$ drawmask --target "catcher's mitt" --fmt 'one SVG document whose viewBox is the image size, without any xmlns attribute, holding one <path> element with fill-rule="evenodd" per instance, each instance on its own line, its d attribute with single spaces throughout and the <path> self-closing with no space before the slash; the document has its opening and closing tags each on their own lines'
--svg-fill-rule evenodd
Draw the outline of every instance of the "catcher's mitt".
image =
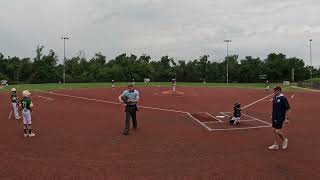
<svg viewBox="0 0 320 180">
<path fill-rule="evenodd" d="M 129 98 L 126 96 L 121 96 L 121 100 L 125 103 L 127 103 L 127 102 Z"/>
</svg>

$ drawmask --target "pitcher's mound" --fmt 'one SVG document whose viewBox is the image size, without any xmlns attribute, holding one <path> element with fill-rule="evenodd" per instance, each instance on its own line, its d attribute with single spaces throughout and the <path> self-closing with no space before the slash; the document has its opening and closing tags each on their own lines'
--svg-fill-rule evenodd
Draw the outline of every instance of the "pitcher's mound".
<svg viewBox="0 0 320 180">
<path fill-rule="evenodd" d="M 165 91 L 161 92 L 161 94 L 168 95 L 184 95 L 184 93 L 180 91 L 176 91 L 168 90 L 169 91 Z"/>
</svg>

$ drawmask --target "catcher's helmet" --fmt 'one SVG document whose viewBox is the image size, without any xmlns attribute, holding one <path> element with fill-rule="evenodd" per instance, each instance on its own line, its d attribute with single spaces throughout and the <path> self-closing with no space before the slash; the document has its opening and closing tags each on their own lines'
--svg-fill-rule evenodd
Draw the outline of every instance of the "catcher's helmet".
<svg viewBox="0 0 320 180">
<path fill-rule="evenodd" d="M 235 107 L 240 108 L 241 104 L 238 102 L 237 101 L 234 105 Z"/>
</svg>

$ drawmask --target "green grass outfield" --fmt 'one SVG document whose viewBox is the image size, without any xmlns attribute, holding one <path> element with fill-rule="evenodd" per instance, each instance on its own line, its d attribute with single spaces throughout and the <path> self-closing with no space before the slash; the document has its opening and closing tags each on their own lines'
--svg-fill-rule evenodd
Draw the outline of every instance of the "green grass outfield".
<svg viewBox="0 0 320 180">
<path fill-rule="evenodd" d="M 95 88 L 111 88 L 111 83 L 72 83 L 60 84 L 51 83 L 47 84 L 27 84 L 11 85 L 1 88 L 0 87 L 0 92 L 7 92 L 11 90 L 13 88 L 17 88 L 18 91 L 21 91 L 27 89 L 31 91 L 34 90 L 48 91 L 49 90 L 70 89 L 74 89 Z M 177 87 L 181 86 L 188 87 L 215 87 L 236 88 L 258 89 L 264 89 L 266 84 L 262 83 L 228 83 L 230 84 L 222 83 L 205 83 L 207 84 L 199 83 L 178 82 Z M 172 86 L 171 82 L 153 82 L 145 84 L 146 83 L 140 82 L 136 82 L 135 85 L 138 86 L 142 86 L 146 87 L 151 86 L 168 86 L 168 87 Z M 122 87 L 127 86 L 128 83 L 124 82 L 117 82 L 119 83 L 115 83 L 116 87 Z M 272 88 L 274 84 L 270 84 L 270 88 Z M 290 90 L 292 88 L 286 88 Z"/>
<path fill-rule="evenodd" d="M 304 81 L 304 82 L 311 83 L 311 82 L 316 83 L 320 83 L 320 78 L 312 78 L 314 79 L 309 79 Z"/>
</svg>

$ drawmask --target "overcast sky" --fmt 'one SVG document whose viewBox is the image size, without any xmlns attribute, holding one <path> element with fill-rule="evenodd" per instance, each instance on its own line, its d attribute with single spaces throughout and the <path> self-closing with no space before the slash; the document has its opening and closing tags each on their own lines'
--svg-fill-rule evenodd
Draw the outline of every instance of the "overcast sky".
<svg viewBox="0 0 320 180">
<path fill-rule="evenodd" d="M 155 59 L 165 55 L 179 59 L 193 60 L 204 54 L 209 54 L 211 60 L 224 58 L 226 51 L 226 45 L 223 41 L 231 38 L 230 53 L 237 54 L 241 57 L 249 55 L 264 58 L 271 52 L 283 53 L 290 57 L 296 56 L 305 60 L 306 64 L 310 64 L 309 51 L 309 38 L 312 38 L 313 64 L 320 67 L 320 0 L 314 0 L 0 0 L 0 52 L 7 56 L 34 57 L 36 46 L 41 45 L 45 46 L 46 50 L 53 49 L 61 59 L 63 55 L 63 43 L 60 38 L 65 35 L 71 37 L 67 44 L 67 57 L 74 56 L 81 50 L 85 51 L 87 58 L 91 58 L 96 52 L 101 52 L 109 58 L 113 58 L 123 52 L 139 55 L 146 53 Z"/>
</svg>

